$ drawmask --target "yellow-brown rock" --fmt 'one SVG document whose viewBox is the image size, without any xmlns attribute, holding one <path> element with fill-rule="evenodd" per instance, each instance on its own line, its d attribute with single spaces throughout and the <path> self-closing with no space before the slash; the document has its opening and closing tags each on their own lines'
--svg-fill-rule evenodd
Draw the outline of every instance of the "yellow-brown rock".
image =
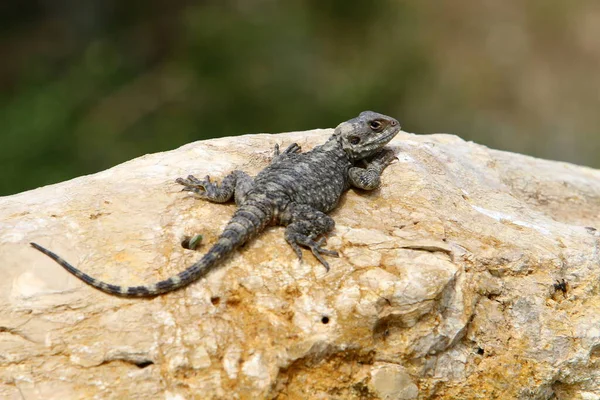
<svg viewBox="0 0 600 400">
<path fill-rule="evenodd" d="M 322 142 L 332 133 L 331 129 L 275 135 L 254 135 L 197 142 L 169 152 L 144 156 L 103 172 L 0 199 L 0 398 L 7 399 L 236 399 L 267 398 L 292 399 L 600 399 L 600 231 L 600 171 L 493 150 L 449 135 L 418 136 L 402 132 L 391 144 L 400 158 L 383 173 L 383 187 L 372 193 L 349 191 L 332 215 L 338 224 L 327 246 L 342 253 L 339 259 L 330 258 L 330 273 L 308 254 L 301 263 L 283 239 L 283 228 L 273 227 L 224 262 L 223 266 L 187 288 L 152 299 L 125 299 L 109 296 L 82 283 L 27 244 L 33 240 L 53 250 L 89 274 L 114 284 L 133 285 L 157 281 L 185 269 L 215 240 L 236 206 L 207 203 L 181 191 L 174 178 L 191 174 L 219 178 L 235 168 L 257 173 L 268 164 L 273 145 L 297 142 L 306 150 Z M 182 248 L 182 239 L 196 233 L 204 235 L 204 243 L 196 252 Z"/>
</svg>

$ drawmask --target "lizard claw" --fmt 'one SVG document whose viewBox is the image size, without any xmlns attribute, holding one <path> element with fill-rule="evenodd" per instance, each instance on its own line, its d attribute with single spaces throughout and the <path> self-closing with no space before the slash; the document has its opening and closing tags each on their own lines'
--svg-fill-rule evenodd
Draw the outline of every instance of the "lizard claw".
<svg viewBox="0 0 600 400">
<path fill-rule="evenodd" d="M 299 245 L 301 245 L 309 248 L 317 260 L 329 271 L 330 267 L 327 261 L 323 257 L 322 255 L 326 255 L 335 257 L 339 257 L 339 252 L 322 248 L 326 238 L 322 238 L 317 241 L 315 241 L 308 236 L 300 236 L 302 237 L 297 237 L 288 241 L 296 253 L 299 259 L 302 260 L 302 253 L 301 249 Z"/>
<path fill-rule="evenodd" d="M 291 244 L 291 245 L 297 256 L 300 261 L 302 261 L 303 258 L 302 251 L 299 245 L 295 243 Z"/>
<path fill-rule="evenodd" d="M 325 249 L 321 247 L 325 242 L 325 238 L 322 238 L 315 242 L 315 241 L 311 240 L 306 243 L 317 260 L 325 267 L 327 272 L 331 269 L 328 263 L 321 255 L 326 255 L 335 257 L 339 257 L 339 253 L 336 251 Z"/>
<path fill-rule="evenodd" d="M 301 147 L 297 143 L 293 143 L 287 147 L 283 154 L 293 154 L 298 153 L 301 151 Z"/>
<path fill-rule="evenodd" d="M 202 180 L 198 179 L 192 175 L 188 175 L 187 178 L 177 178 L 175 182 L 184 186 L 183 191 L 188 191 L 193 192 L 201 196 L 206 195 L 208 187 L 212 184 L 208 175 Z"/>
<path fill-rule="evenodd" d="M 339 253 L 336 251 L 327 249 L 323 249 L 321 246 L 326 243 L 325 242 L 325 238 L 321 238 L 316 242 L 314 242 L 314 249 L 320 253 L 320 254 L 324 254 L 335 257 L 339 257 Z M 313 247 L 308 246 L 313 250 L 313 254 L 314 252 Z"/>
<path fill-rule="evenodd" d="M 275 161 L 281 159 L 281 158 L 291 154 L 296 154 L 301 152 L 301 147 L 297 143 L 293 143 L 290 145 L 282 152 L 280 150 L 279 144 L 275 144 L 273 154 L 273 161 Z"/>
<path fill-rule="evenodd" d="M 393 150 L 389 149 L 385 149 L 381 151 L 373 158 L 372 162 L 374 162 L 380 165 L 384 168 L 398 158 Z"/>
</svg>

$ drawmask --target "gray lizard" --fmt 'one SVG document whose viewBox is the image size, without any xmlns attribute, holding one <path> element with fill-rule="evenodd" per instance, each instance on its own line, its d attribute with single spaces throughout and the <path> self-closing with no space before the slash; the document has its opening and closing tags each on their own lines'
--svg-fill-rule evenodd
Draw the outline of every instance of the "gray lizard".
<svg viewBox="0 0 600 400">
<path fill-rule="evenodd" d="M 393 151 L 383 147 L 401 130 L 398 121 L 390 117 L 367 110 L 355 118 L 339 124 L 330 138 L 323 144 L 305 153 L 300 153 L 300 146 L 294 142 L 282 154 L 276 144 L 272 162 L 253 179 L 243 171 L 235 170 L 223 179 L 220 185 L 211 182 L 208 175 L 202 181 L 190 175 L 185 179 L 179 178 L 175 181 L 184 186 L 183 191 L 193 192 L 200 198 L 219 203 L 227 202 L 233 197 L 238 208 L 217 241 L 201 259 L 179 274 L 154 284 L 128 287 L 105 283 L 82 272 L 54 253 L 35 243 L 30 245 L 54 260 L 68 271 L 95 288 L 110 294 L 127 297 L 150 297 L 181 288 L 197 280 L 216 266 L 220 260 L 257 235 L 269 224 L 286 225 L 285 238 L 301 260 L 302 256 L 301 246 L 309 248 L 317 259 L 329 270 L 329 266 L 323 255 L 338 256 L 337 252 L 322 248 L 324 236 L 334 228 L 334 220 L 326 214 L 336 206 L 342 194 L 352 186 L 366 190 L 373 190 L 379 186 L 381 173 L 395 158 Z"/>
</svg>

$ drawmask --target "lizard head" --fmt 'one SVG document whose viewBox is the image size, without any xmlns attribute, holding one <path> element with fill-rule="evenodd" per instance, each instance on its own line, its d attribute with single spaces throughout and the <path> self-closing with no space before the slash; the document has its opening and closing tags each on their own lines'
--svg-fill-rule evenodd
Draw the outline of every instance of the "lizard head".
<svg viewBox="0 0 600 400">
<path fill-rule="evenodd" d="M 338 139 L 347 155 L 353 160 L 359 160 L 371 156 L 385 146 L 400 130 L 400 123 L 395 119 L 385 115 L 370 111 L 364 111 L 357 117 L 339 124 L 335 129 L 334 136 Z"/>
</svg>

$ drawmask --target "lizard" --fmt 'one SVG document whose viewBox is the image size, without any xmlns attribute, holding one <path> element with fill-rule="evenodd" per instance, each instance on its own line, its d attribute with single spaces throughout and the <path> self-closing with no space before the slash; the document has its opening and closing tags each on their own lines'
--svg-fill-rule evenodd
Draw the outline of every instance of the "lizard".
<svg viewBox="0 0 600 400">
<path fill-rule="evenodd" d="M 338 252 L 323 248 L 325 236 L 334 229 L 335 221 L 327 214 L 336 207 L 343 193 L 352 187 L 370 191 L 379 187 L 383 170 L 395 159 L 394 151 L 384 147 L 400 130 L 399 122 L 391 117 L 371 111 L 363 111 L 359 116 L 339 124 L 326 142 L 307 152 L 301 152 L 301 147 L 295 142 L 281 153 L 277 144 L 270 164 L 253 178 L 243 171 L 234 170 L 217 184 L 208 176 L 201 180 L 191 175 L 186 178 L 177 178 L 176 182 L 184 186 L 182 190 L 191 192 L 199 198 L 218 203 L 225 203 L 233 198 L 238 207 L 216 242 L 203 257 L 183 271 L 169 278 L 153 284 L 137 286 L 120 286 L 101 281 L 81 271 L 53 252 L 34 242 L 29 244 L 49 257 L 84 282 L 108 294 L 126 297 L 152 297 L 182 288 L 199 279 L 219 264 L 221 260 L 264 230 L 267 225 L 285 225 L 285 240 L 292 247 L 298 258 L 302 261 L 302 247 L 308 248 L 320 263 L 329 271 L 329 265 L 322 255 L 338 257 Z"/>
</svg>

